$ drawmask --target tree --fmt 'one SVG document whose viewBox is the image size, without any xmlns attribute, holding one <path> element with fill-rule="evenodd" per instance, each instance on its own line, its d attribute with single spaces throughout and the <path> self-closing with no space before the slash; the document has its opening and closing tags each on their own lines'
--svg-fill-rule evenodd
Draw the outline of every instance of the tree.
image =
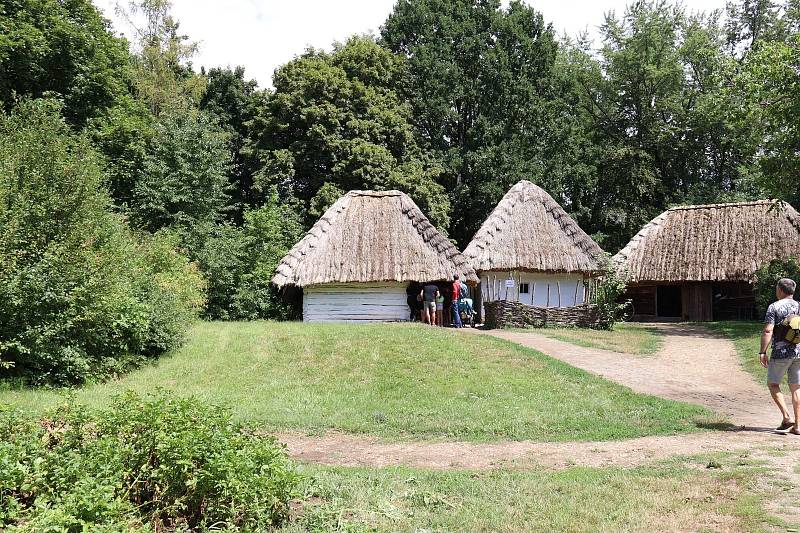
<svg viewBox="0 0 800 533">
<path fill-rule="evenodd" d="M 227 136 L 210 116 L 202 111 L 168 113 L 163 116 L 154 127 L 155 133 L 145 152 L 141 174 L 137 177 L 133 192 L 133 204 L 130 212 L 132 220 L 138 225 L 153 232 L 166 227 L 175 226 L 190 232 L 197 226 L 220 221 L 229 200 L 227 175 L 230 159 Z"/>
<path fill-rule="evenodd" d="M 260 196 L 253 191 L 253 175 L 256 169 L 254 163 L 244 151 L 245 141 L 250 133 L 249 125 L 254 118 L 261 96 L 257 91 L 257 83 L 253 80 L 245 80 L 243 67 L 238 67 L 234 70 L 218 68 L 211 69 L 206 75 L 207 81 L 205 91 L 199 103 L 200 108 L 215 117 L 224 130 L 228 133 L 231 156 L 230 181 L 233 196 L 232 201 L 236 207 L 239 215 L 247 207 L 255 207 Z"/>
<path fill-rule="evenodd" d="M 179 344 L 186 328 L 202 304 L 202 280 L 194 267 L 165 239 L 133 235 L 120 219 L 106 211 L 110 200 L 102 186 L 102 159 L 84 136 L 74 134 L 60 117 L 60 107 L 51 100 L 24 101 L 8 115 L 0 114 L 0 233 L 0 360 L 13 363 L 12 372 L 34 383 L 73 383 L 91 379 L 101 379 L 117 373 L 146 356 L 155 356 Z"/>
<path fill-rule="evenodd" d="M 558 46 L 552 29 L 535 10 L 518 1 L 512 1 L 507 9 L 502 9 L 500 0 L 400 0 L 382 29 L 382 42 L 397 55 L 408 58 L 409 77 L 401 88 L 413 107 L 414 121 L 426 143 L 444 163 L 445 171 L 441 181 L 450 192 L 456 208 L 451 228 L 456 240 L 464 246 L 511 184 L 527 178 L 538 183 L 560 200 L 570 205 L 571 199 L 564 187 L 565 182 L 585 180 L 590 169 L 580 163 L 585 148 L 580 129 L 571 111 L 576 96 L 570 82 L 556 71 Z"/>
<path fill-rule="evenodd" d="M 158 116 L 166 112 L 186 111 L 197 104 L 204 90 L 205 78 L 193 72 L 190 60 L 197 53 L 197 44 L 181 33 L 179 23 L 171 16 L 172 0 L 129 0 L 127 8 L 118 4 L 117 11 L 128 24 L 131 30 L 134 55 L 133 83 L 138 97 L 147 104 L 153 115 Z"/>
<path fill-rule="evenodd" d="M 132 97 L 124 97 L 114 106 L 106 111 L 103 116 L 92 120 L 88 125 L 87 130 L 94 145 L 102 152 L 106 159 L 105 172 L 105 185 L 109 190 L 114 204 L 119 211 L 126 213 L 134 203 L 134 192 L 137 181 L 144 172 L 144 163 L 149 145 L 154 141 L 156 119 L 142 101 Z"/>
<path fill-rule="evenodd" d="M 89 0 L 1 0 L 0 5 L 0 105 L 8 111 L 14 104 L 14 96 L 40 98 L 45 95 L 56 96 L 64 100 L 63 112 L 71 125 L 82 126 L 91 118 L 100 116 L 122 96 L 128 94 L 131 61 L 125 41 L 113 36 L 107 22 Z"/>
<path fill-rule="evenodd" d="M 249 149 L 262 163 L 255 185 L 265 191 L 275 184 L 287 189 L 308 207 L 326 182 L 335 185 L 339 190 L 364 189 L 399 189 L 410 194 L 437 227 L 446 228 L 448 223 L 449 203 L 443 188 L 434 180 L 440 171 L 436 161 L 419 146 L 411 120 L 411 110 L 393 88 L 404 72 L 404 62 L 366 37 L 354 37 L 343 45 L 337 45 L 332 54 L 312 50 L 278 69 L 274 77 L 275 92 L 267 96 L 254 121 L 253 136 Z"/>
<path fill-rule="evenodd" d="M 782 4 L 773 0 L 740 0 L 728 2 L 726 7 L 727 15 L 726 29 L 728 46 L 732 55 L 743 57 L 761 41 L 785 41 L 800 31 L 800 2 L 796 0 L 787 0 Z"/>
<path fill-rule="evenodd" d="M 734 92 L 740 99 L 741 123 L 757 131 L 761 142 L 757 160 L 762 174 L 760 182 L 773 197 L 786 200 L 796 205 L 800 200 L 800 35 L 796 35 L 786 42 L 776 41 L 759 43 L 747 56 L 734 87 Z"/>
<path fill-rule="evenodd" d="M 209 280 L 209 289 L 206 316 L 213 319 L 244 319 L 249 320 L 261 318 L 282 319 L 293 317 L 294 311 L 282 299 L 276 288 L 269 283 L 280 261 L 294 244 L 302 237 L 302 212 L 296 200 L 280 198 L 274 189 L 267 194 L 266 202 L 262 206 L 245 211 L 243 226 L 224 225 L 210 228 L 210 235 L 204 238 L 202 247 L 197 254 L 199 263 Z"/>
<path fill-rule="evenodd" d="M 716 15 L 687 17 L 683 10 L 664 1 L 633 3 L 620 19 L 610 12 L 602 28 L 603 43 L 598 59 L 588 45 L 574 46 L 569 55 L 570 68 L 582 90 L 581 109 L 595 146 L 597 180 L 596 197 L 588 219 L 579 219 L 588 230 L 604 234 L 603 247 L 613 251 L 624 245 L 644 223 L 670 205 L 678 203 L 704 203 L 757 195 L 752 178 L 752 160 L 756 148 L 748 129 L 741 129 L 730 110 L 727 87 L 735 69 L 735 62 L 724 53 L 724 35 Z"/>
</svg>

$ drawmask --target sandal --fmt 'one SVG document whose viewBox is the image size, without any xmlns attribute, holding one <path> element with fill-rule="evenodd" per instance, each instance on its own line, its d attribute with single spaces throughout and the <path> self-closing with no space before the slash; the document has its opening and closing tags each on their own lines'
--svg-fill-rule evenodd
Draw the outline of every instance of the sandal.
<svg viewBox="0 0 800 533">
<path fill-rule="evenodd" d="M 793 428 L 787 432 L 794 435 L 800 435 L 800 430 L 796 429 L 797 428 Z"/>
<path fill-rule="evenodd" d="M 794 424 L 793 422 L 788 420 L 784 420 L 777 429 L 777 431 L 783 431 L 792 428 Z"/>
</svg>

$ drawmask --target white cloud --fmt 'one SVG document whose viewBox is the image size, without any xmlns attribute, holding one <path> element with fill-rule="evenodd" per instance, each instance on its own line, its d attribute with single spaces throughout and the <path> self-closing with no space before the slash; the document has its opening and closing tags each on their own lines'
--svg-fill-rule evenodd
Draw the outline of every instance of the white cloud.
<svg viewBox="0 0 800 533">
<path fill-rule="evenodd" d="M 244 65 L 248 77 L 257 79 L 262 87 L 270 86 L 273 70 L 310 47 L 329 49 L 333 41 L 342 41 L 355 33 L 377 33 L 395 4 L 395 0 L 174 0 L 173 14 L 181 22 L 181 31 L 200 43 L 200 51 L 194 65 L 207 67 Z M 595 1 L 591 0 L 530 0 L 530 4 L 543 13 L 546 21 L 552 22 L 559 35 L 565 32 L 571 36 L 587 29 L 594 36 L 605 12 L 613 9 L 621 13 L 626 5 L 626 0 Z M 690 8 L 697 11 L 723 8 L 725 0 L 692 0 Z M 114 14 L 114 0 L 94 0 L 120 31 L 122 27 Z"/>
</svg>

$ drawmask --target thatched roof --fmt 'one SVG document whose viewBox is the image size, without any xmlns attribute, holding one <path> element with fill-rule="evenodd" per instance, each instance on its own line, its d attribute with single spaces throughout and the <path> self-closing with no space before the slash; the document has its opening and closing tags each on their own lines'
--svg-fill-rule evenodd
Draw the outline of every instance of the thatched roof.
<svg viewBox="0 0 800 533">
<path fill-rule="evenodd" d="M 754 273 L 762 264 L 776 258 L 784 259 L 800 255 L 800 215 L 792 206 L 765 200 L 749 202 L 675 207 L 661 214 L 644 227 L 614 258 L 616 263 L 627 270 L 634 282 L 651 281 L 752 281 Z"/>
<path fill-rule="evenodd" d="M 432 225 L 411 198 L 399 191 L 351 191 L 339 199 L 289 252 L 282 260 L 272 280 L 279 287 L 287 285 L 303 286 L 331 283 L 348 283 L 397 282 L 449 280 L 457 273 L 464 282 L 477 283 L 478 277 L 458 249 Z"/>
<path fill-rule="evenodd" d="M 521 181 L 510 189 L 486 220 L 464 252 L 476 271 L 509 270 L 556 272 L 591 272 L 597 270 L 597 258 L 603 251 L 545 190 L 528 181 Z"/>
</svg>

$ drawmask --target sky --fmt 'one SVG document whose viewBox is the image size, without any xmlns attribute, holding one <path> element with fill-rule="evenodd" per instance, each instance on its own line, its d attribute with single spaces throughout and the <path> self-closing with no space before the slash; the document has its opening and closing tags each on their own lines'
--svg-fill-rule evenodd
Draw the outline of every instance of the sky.
<svg viewBox="0 0 800 533">
<path fill-rule="evenodd" d="M 180 21 L 182 32 L 200 44 L 199 53 L 193 62 L 196 67 L 244 66 L 247 78 L 256 79 L 261 87 L 270 87 L 273 70 L 310 47 L 329 49 L 334 41 L 343 41 L 352 34 L 377 33 L 394 6 L 396 0 L 173 0 L 173 15 Z M 585 30 L 594 37 L 606 11 L 614 10 L 621 14 L 629 0 L 527 0 L 526 2 L 541 12 L 547 22 L 551 22 L 559 35 L 565 34 L 574 36 Z M 692 11 L 709 11 L 723 8 L 726 0 L 692 0 L 684 3 Z M 125 31 L 114 12 L 115 0 L 93 0 L 112 21 L 117 31 Z"/>
</svg>

